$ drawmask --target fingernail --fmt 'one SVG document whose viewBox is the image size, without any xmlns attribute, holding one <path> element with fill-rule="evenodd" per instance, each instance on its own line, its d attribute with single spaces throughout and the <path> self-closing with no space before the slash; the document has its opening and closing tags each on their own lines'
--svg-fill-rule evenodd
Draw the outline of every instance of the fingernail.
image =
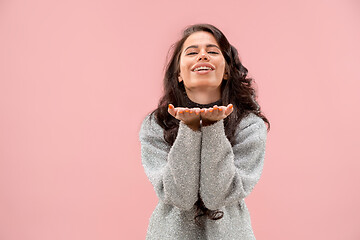
<svg viewBox="0 0 360 240">
<path fill-rule="evenodd" d="M 185 112 L 189 112 L 189 110 L 185 110 Z"/>
<path fill-rule="evenodd" d="M 211 112 L 214 110 L 209 110 Z"/>
<path fill-rule="evenodd" d="M 169 104 L 168 108 L 169 107 L 171 109 L 174 107 Z"/>
<path fill-rule="evenodd" d="M 198 111 L 197 113 L 196 111 L 196 115 L 199 115 Z"/>
<path fill-rule="evenodd" d="M 221 107 L 220 109 L 219 107 L 219 111 L 222 111 Z"/>
<path fill-rule="evenodd" d="M 190 113 L 194 112 L 190 110 Z"/>
<path fill-rule="evenodd" d="M 232 103 L 229 108 L 232 109 L 230 108 L 234 108 L 233 107 Z"/>
<path fill-rule="evenodd" d="M 202 112 L 204 112 L 203 108 L 201 111 Z"/>
<path fill-rule="evenodd" d="M 179 113 L 183 113 L 184 112 L 180 110 Z"/>
</svg>

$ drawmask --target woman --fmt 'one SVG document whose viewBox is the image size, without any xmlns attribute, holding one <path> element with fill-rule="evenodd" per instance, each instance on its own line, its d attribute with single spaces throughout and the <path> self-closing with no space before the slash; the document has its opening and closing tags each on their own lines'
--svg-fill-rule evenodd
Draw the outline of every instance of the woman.
<svg viewBox="0 0 360 240">
<path fill-rule="evenodd" d="M 183 37 L 176 43 L 165 73 L 164 82 L 164 94 L 155 110 L 145 117 L 142 123 L 139 134 L 142 162 L 146 174 L 153 185 L 159 201 L 150 219 L 146 239 L 166 240 L 221 239 L 255 239 L 251 224 L 250 216 L 244 200 L 250 193 L 259 179 L 263 168 L 267 130 L 265 122 L 270 126 L 269 122 L 260 110 L 252 84 L 252 79 L 247 77 L 247 70 L 240 62 L 237 51 L 228 41 L 220 30 L 209 24 L 199 24 L 188 27 L 183 33 Z"/>
</svg>

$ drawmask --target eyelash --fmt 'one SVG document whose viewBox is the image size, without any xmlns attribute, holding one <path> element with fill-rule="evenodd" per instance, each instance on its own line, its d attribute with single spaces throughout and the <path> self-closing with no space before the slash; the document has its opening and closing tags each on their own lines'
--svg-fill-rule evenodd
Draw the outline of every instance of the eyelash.
<svg viewBox="0 0 360 240">
<path fill-rule="evenodd" d="M 189 55 L 198 54 L 194 52 L 193 52 L 191 53 L 186 54 Z M 212 53 L 218 54 L 220 53 L 214 52 L 213 52 L 212 51 L 208 53 Z"/>
</svg>

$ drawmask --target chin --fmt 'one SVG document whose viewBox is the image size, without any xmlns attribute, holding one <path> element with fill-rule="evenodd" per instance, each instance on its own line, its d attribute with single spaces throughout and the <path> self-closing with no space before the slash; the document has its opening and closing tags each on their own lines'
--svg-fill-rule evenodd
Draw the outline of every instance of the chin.
<svg viewBox="0 0 360 240">
<path fill-rule="evenodd" d="M 196 84 L 192 84 L 192 85 L 187 87 L 187 88 L 192 90 L 202 88 L 207 88 L 214 89 L 218 88 L 221 84 L 221 83 L 216 84 L 214 83 L 210 84 L 212 83 L 206 82 L 197 82 Z"/>
<path fill-rule="evenodd" d="M 201 85 L 216 86 L 220 85 L 222 81 L 216 80 L 218 79 L 212 79 L 205 78 L 201 79 L 198 79 L 192 82 L 194 86 L 195 85 Z"/>
</svg>

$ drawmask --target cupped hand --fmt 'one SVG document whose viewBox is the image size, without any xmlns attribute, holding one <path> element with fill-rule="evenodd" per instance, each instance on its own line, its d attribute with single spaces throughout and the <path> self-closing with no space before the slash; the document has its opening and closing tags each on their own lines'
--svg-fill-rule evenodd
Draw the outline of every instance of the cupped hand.
<svg viewBox="0 0 360 240">
<path fill-rule="evenodd" d="M 224 119 L 228 116 L 233 112 L 233 106 L 234 105 L 230 104 L 226 106 L 219 106 L 215 105 L 211 108 L 204 109 L 204 112 L 202 108 L 200 115 L 202 120 L 202 125 L 205 126 L 209 125 L 218 121 L 222 119 Z"/>
<path fill-rule="evenodd" d="M 172 116 L 188 125 L 195 126 L 201 125 L 200 124 L 200 108 L 190 108 L 176 107 L 176 108 L 171 104 L 169 104 L 168 111 Z"/>
<path fill-rule="evenodd" d="M 233 111 L 233 107 L 232 103 L 227 106 L 219 106 L 215 105 L 211 108 L 187 108 L 179 107 L 175 108 L 172 104 L 169 104 L 168 111 L 171 115 L 177 119 L 182 121 L 186 124 L 191 126 L 195 126 L 197 128 L 200 123 L 200 118 L 201 116 L 203 126 L 206 126 L 225 118 L 230 115 Z"/>
</svg>

